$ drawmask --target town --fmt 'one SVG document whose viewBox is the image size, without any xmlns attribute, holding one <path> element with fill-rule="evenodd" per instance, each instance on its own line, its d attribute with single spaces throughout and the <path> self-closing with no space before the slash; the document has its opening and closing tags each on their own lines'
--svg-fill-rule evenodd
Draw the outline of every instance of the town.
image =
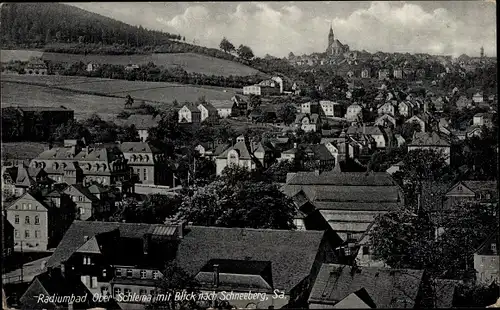
<svg viewBox="0 0 500 310">
<path fill-rule="evenodd" d="M 236 47 L 222 35 L 219 50 L 186 43 L 186 37 L 128 25 L 117 25 L 118 21 L 63 4 L 3 4 L 1 17 L 12 22 L 2 24 L 2 96 L 2 276 L 4 309 L 235 309 L 424 308 L 491 307 L 500 298 L 498 183 L 498 131 L 497 62 L 479 44 L 475 56 L 452 56 L 415 53 L 353 51 L 332 25 L 324 31 L 325 49 L 308 55 L 258 58 L 246 44 Z M 191 59 L 187 67 L 163 65 L 171 54 Z M 225 62 L 219 73 L 207 73 L 208 65 L 193 64 L 197 61 Z M 84 25 L 74 31 L 68 23 L 73 19 Z"/>
</svg>

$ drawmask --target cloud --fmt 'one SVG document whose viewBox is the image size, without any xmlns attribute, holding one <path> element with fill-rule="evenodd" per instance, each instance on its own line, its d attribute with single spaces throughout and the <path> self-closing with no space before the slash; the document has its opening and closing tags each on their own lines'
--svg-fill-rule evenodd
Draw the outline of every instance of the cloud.
<svg viewBox="0 0 500 310">
<path fill-rule="evenodd" d="M 250 46 L 256 55 L 261 56 L 268 54 L 280 57 L 286 56 L 290 52 L 297 54 L 322 52 L 326 49 L 328 29 L 332 23 L 336 39 L 356 50 L 417 53 L 416 52 L 457 55 L 464 53 L 477 56 L 482 45 L 488 55 L 496 55 L 496 35 L 495 10 L 487 8 L 479 14 L 461 14 L 452 7 L 428 9 L 414 2 L 392 2 L 374 1 L 346 11 L 339 10 L 337 2 L 310 3 L 300 2 L 285 3 L 249 2 L 220 4 L 208 3 L 188 3 L 174 12 L 150 9 L 142 14 L 150 26 L 154 23 L 169 32 L 180 33 L 191 43 L 194 38 L 198 44 L 217 48 L 223 36 L 237 46 L 241 44 Z"/>
</svg>

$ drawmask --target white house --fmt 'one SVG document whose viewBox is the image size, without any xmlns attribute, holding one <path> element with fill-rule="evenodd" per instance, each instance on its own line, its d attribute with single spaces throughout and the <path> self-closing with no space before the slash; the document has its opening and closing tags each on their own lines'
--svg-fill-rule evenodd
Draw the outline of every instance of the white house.
<svg viewBox="0 0 500 310">
<path fill-rule="evenodd" d="M 178 112 L 179 120 L 178 118 L 179 123 L 200 123 L 201 121 L 201 112 L 198 108 L 198 107 L 192 104 L 185 104 Z"/>
<path fill-rule="evenodd" d="M 378 109 L 378 113 L 379 115 L 388 114 L 394 116 L 395 109 L 391 102 L 385 102 L 385 103 L 379 106 Z"/>
<path fill-rule="evenodd" d="M 247 169 L 251 171 L 256 169 L 257 160 L 255 156 L 252 155 L 243 137 L 243 140 L 237 140 L 238 142 L 233 146 L 229 148 L 218 156 L 216 158 L 216 174 L 220 175 L 226 166 L 239 166 Z"/>
<path fill-rule="evenodd" d="M 346 113 L 345 118 L 350 121 L 357 121 L 361 120 L 362 122 L 362 108 L 359 104 L 355 103 L 354 103 L 347 108 L 347 112 Z"/>
<path fill-rule="evenodd" d="M 411 116 L 413 111 L 413 106 L 411 102 L 409 101 L 404 101 L 400 102 L 398 107 L 399 113 L 399 114 L 404 116 L 407 117 Z"/>
<path fill-rule="evenodd" d="M 353 137 L 360 136 L 370 136 L 375 141 L 377 149 L 378 148 L 385 148 L 386 146 L 386 140 L 382 131 L 381 131 L 379 127 L 375 126 L 367 126 L 363 124 L 361 127 L 355 126 L 350 126 L 347 131 L 345 135 Z"/>
<path fill-rule="evenodd" d="M 299 127 L 306 132 L 315 132 L 319 130 L 320 128 L 320 119 L 318 114 L 301 114 L 297 115 L 295 123 Z"/>
<path fill-rule="evenodd" d="M 220 118 L 226 118 L 231 117 L 231 116 L 233 112 L 233 108 L 235 104 L 235 102 L 231 100 L 210 100 L 211 105 L 215 108 Z"/>
<path fill-rule="evenodd" d="M 479 93 L 474 94 L 472 99 L 474 103 L 483 103 L 484 101 L 484 96 L 482 92 L 477 92 Z"/>
<path fill-rule="evenodd" d="M 324 114 L 328 117 L 333 117 L 334 115 L 334 106 L 338 104 L 334 102 L 326 100 L 320 100 L 319 103 Z"/>
<path fill-rule="evenodd" d="M 201 119 L 200 117 L 201 122 L 204 122 L 206 120 L 216 120 L 218 116 L 218 112 L 212 104 L 210 103 L 204 102 L 206 103 L 199 103 L 197 107 L 201 114 L 200 115 Z"/>
</svg>

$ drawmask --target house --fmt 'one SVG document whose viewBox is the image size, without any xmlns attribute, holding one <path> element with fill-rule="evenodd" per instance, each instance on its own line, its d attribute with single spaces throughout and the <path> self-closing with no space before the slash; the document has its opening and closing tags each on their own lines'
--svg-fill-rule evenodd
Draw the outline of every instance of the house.
<svg viewBox="0 0 500 310">
<path fill-rule="evenodd" d="M 64 140 L 64 147 L 50 147 L 32 160 L 30 164 L 31 168 L 40 168 L 45 170 L 50 178 L 56 182 L 69 184 L 98 182 L 105 185 L 112 185 L 118 182 L 127 182 L 129 179 L 129 169 L 121 151 L 116 145 L 83 145 L 82 141 L 72 140 Z"/>
<path fill-rule="evenodd" d="M 406 140 L 399 134 L 395 134 L 394 136 L 395 136 L 397 143 L 397 147 L 400 147 L 406 144 Z"/>
<path fill-rule="evenodd" d="M 376 126 L 367 126 L 364 124 L 361 126 L 350 126 L 347 130 L 346 135 L 349 136 L 353 137 L 360 136 L 369 136 L 373 138 L 374 139 L 376 148 L 384 148 L 387 146 L 387 142 L 386 138 L 384 134 L 380 128 Z"/>
<path fill-rule="evenodd" d="M 6 209 L 7 220 L 15 227 L 14 242 L 15 249 L 33 250 L 44 251 L 57 244 L 60 239 L 69 225 L 73 220 L 75 216 L 75 209 L 69 202 L 65 196 L 55 190 L 42 196 L 38 194 L 30 193 L 26 193 L 11 203 Z"/>
<path fill-rule="evenodd" d="M 341 112 L 342 108 L 340 104 L 339 103 L 327 100 L 321 100 L 320 99 L 319 104 L 323 113 L 326 117 L 340 117 L 342 116 Z"/>
<path fill-rule="evenodd" d="M 404 116 L 407 117 L 411 117 L 413 113 L 413 104 L 409 101 L 403 101 L 399 103 L 398 108 L 399 114 Z"/>
<path fill-rule="evenodd" d="M 499 284 L 500 278 L 500 258 L 498 250 L 499 245 L 498 234 L 494 231 L 477 249 L 474 254 L 474 268 L 476 272 L 476 281 L 481 284 L 488 285 L 494 282 Z"/>
<path fill-rule="evenodd" d="M 140 68 L 139 65 L 135 64 L 129 64 L 125 66 L 125 71 L 131 71 L 138 70 Z"/>
<path fill-rule="evenodd" d="M 444 204 L 448 209 L 452 209 L 455 205 L 466 202 L 475 202 L 488 204 L 497 202 L 498 193 L 496 181 L 460 181 L 448 189 L 444 194 L 445 199 Z"/>
<path fill-rule="evenodd" d="M 378 114 L 381 115 L 388 114 L 392 116 L 396 115 L 395 114 L 395 109 L 394 105 L 390 102 L 386 102 L 378 106 Z"/>
<path fill-rule="evenodd" d="M 308 202 L 312 209 L 306 210 L 307 215 L 314 216 L 315 212 L 320 214 L 319 219 L 312 223 L 306 224 L 306 229 L 317 229 L 319 225 L 323 231 L 325 223 L 345 242 L 359 239 L 378 215 L 394 210 L 403 202 L 403 192 L 388 173 L 377 173 L 328 171 L 323 173 L 313 172 L 288 173 L 286 183 L 281 189 L 283 193 L 292 199 L 298 195 L 304 197 L 303 200 Z"/>
<path fill-rule="evenodd" d="M 432 98 L 432 103 L 434 106 L 436 112 L 442 112 L 444 111 L 444 107 L 445 101 L 444 103 L 443 97 Z"/>
<path fill-rule="evenodd" d="M 389 114 L 384 114 L 380 116 L 375 120 L 374 126 L 378 126 L 387 127 L 391 126 L 394 127 L 396 126 L 396 121 L 394 117 Z"/>
<path fill-rule="evenodd" d="M 382 69 L 378 71 L 378 76 L 379 80 L 389 79 L 388 78 L 390 77 L 390 73 L 388 69 Z"/>
<path fill-rule="evenodd" d="M 126 119 L 115 119 L 115 123 L 120 126 L 124 126 L 129 127 L 133 125 L 138 132 L 140 140 L 143 142 L 147 141 L 149 134 L 150 129 L 158 126 L 159 122 L 161 119 L 160 115 L 155 116 L 151 115 L 146 115 L 132 114 Z"/>
<path fill-rule="evenodd" d="M 48 68 L 46 63 L 40 58 L 33 58 L 31 59 L 30 59 L 27 65 L 25 70 L 26 74 L 33 75 L 47 75 L 48 73 Z"/>
<path fill-rule="evenodd" d="M 484 94 L 482 92 L 478 92 L 473 95 L 472 100 L 475 104 L 479 104 L 484 102 Z"/>
<path fill-rule="evenodd" d="M 79 220 L 86 220 L 92 217 L 97 213 L 101 211 L 99 208 L 100 206 L 99 199 L 93 194 L 87 188 L 80 184 L 74 184 L 68 186 L 63 192 L 75 203 L 76 207 L 76 214 L 75 218 Z"/>
<path fill-rule="evenodd" d="M 295 122 L 296 126 L 306 132 L 315 132 L 319 130 L 320 128 L 321 123 L 320 118 L 318 114 L 310 114 L 312 115 L 306 114 L 297 114 Z"/>
<path fill-rule="evenodd" d="M 243 87 L 243 95 L 251 95 L 251 94 L 259 96 L 277 95 L 280 94 L 280 86 L 276 81 L 272 80 L 265 80 L 257 84 Z"/>
<path fill-rule="evenodd" d="M 119 148 L 127 162 L 127 164 L 135 175 L 136 179 L 135 181 L 139 183 L 146 184 L 166 185 L 170 184 L 171 174 L 169 173 L 169 169 L 166 158 L 166 155 L 150 143 L 144 142 L 124 142 L 119 144 Z"/>
<path fill-rule="evenodd" d="M 400 68 L 395 68 L 393 71 L 393 75 L 395 79 L 402 79 L 403 77 L 403 70 Z"/>
<path fill-rule="evenodd" d="M 355 267 L 346 265 L 330 264 L 323 264 L 320 269 L 309 298 L 309 309 L 322 309 L 331 308 L 340 303 L 344 304 L 343 308 L 380 308 L 384 309 L 395 308 L 419 308 L 421 302 L 424 277 L 424 270 L 400 269 L 394 269 L 378 267 Z"/>
<path fill-rule="evenodd" d="M 201 111 L 200 117 L 200 121 L 202 122 L 206 120 L 209 121 L 213 121 L 217 119 L 219 113 L 217 109 L 209 102 L 205 102 L 198 104 L 197 108 Z M 232 106 L 232 101 L 231 104 Z"/>
<path fill-rule="evenodd" d="M 467 97 L 462 95 L 462 96 L 458 97 L 460 98 L 456 101 L 456 106 L 458 110 L 462 111 L 462 110 L 471 106 L 471 100 L 469 99 L 467 99 Z"/>
<path fill-rule="evenodd" d="M 330 168 L 330 169 L 336 165 L 336 156 L 323 144 L 299 144 L 301 145 L 294 144 L 294 148 L 282 152 L 281 156 L 277 161 L 282 161 L 286 160 L 290 161 L 299 160 L 301 165 L 301 166 L 310 168 L 311 169 L 315 169 L 322 170 Z"/>
<path fill-rule="evenodd" d="M 399 171 L 401 167 L 403 164 L 403 162 L 401 161 L 397 163 L 390 166 L 386 171 L 388 174 L 392 175 L 398 171 Z"/>
<path fill-rule="evenodd" d="M 429 117 L 427 113 L 423 113 L 425 114 L 414 115 L 404 122 L 407 123 L 415 123 L 419 125 L 420 129 L 421 132 L 425 132 L 428 127 L 427 127 L 429 124 Z"/>
<path fill-rule="evenodd" d="M 41 168 L 35 168 L 27 166 L 24 164 L 19 164 L 18 166 L 8 167 L 2 167 L 2 198 L 13 197 L 19 197 L 37 185 L 50 185 L 51 182 L 46 172 Z"/>
<path fill-rule="evenodd" d="M 492 128 L 493 126 L 493 114 L 489 113 L 478 113 L 473 116 L 473 126 L 483 126 L 483 125 L 489 128 Z"/>
<path fill-rule="evenodd" d="M 178 112 L 179 119 L 178 120 L 179 123 L 200 123 L 201 121 L 201 112 L 196 105 L 192 104 L 185 104 Z"/>
<path fill-rule="evenodd" d="M 304 114 L 318 114 L 320 113 L 320 109 L 322 108 L 318 102 L 310 102 L 310 101 L 301 104 L 301 113 Z"/>
<path fill-rule="evenodd" d="M 450 164 L 450 154 L 451 144 L 445 139 L 441 137 L 438 133 L 434 132 L 415 132 L 412 142 L 408 146 L 408 152 L 415 150 L 422 149 L 430 149 L 442 153 L 444 157 L 447 164 Z"/>
<path fill-rule="evenodd" d="M 105 309 L 108 308 L 118 309 L 116 303 L 95 302 L 92 294 L 85 286 L 78 277 L 71 276 L 67 274 L 65 268 L 56 268 L 47 270 L 40 274 L 35 276 L 24 293 L 19 300 L 23 309 L 38 309 L 42 307 L 49 309 L 72 309 L 74 304 L 76 309 L 91 309 L 99 306 Z M 75 296 L 73 302 L 68 298 L 53 298 L 53 301 L 43 302 L 39 301 L 39 296 L 55 296 L 59 297 L 68 296 Z"/>
<path fill-rule="evenodd" d="M 215 161 L 215 158 L 221 154 L 232 145 L 225 143 L 201 143 L 195 147 L 195 150 L 198 151 L 201 157 L 205 157 Z"/>
<path fill-rule="evenodd" d="M 345 249 L 349 249 L 351 255 L 355 260 L 356 266 L 373 267 L 388 267 L 384 261 L 375 259 L 373 255 L 373 245 L 371 241 L 370 234 L 372 233 L 375 226 L 375 222 L 372 222 L 367 229 L 355 243 L 354 245 L 350 245 L 351 247 L 349 248 L 349 243 Z"/>
<path fill-rule="evenodd" d="M 100 66 L 99 64 L 91 62 L 89 62 L 86 67 L 86 71 L 89 72 L 95 72 Z"/>
<path fill-rule="evenodd" d="M 249 290 L 270 293 L 276 290 L 283 293 L 283 299 L 265 298 L 261 300 L 235 300 L 230 302 L 232 306 L 240 308 L 255 308 L 262 309 L 287 307 L 292 308 L 303 308 L 306 304 L 310 291 L 322 262 L 335 260 L 335 255 L 326 234 L 322 231 L 300 231 L 256 229 L 203 227 L 192 226 L 180 242 L 176 261 L 179 266 L 195 277 L 201 284 L 201 291 L 220 291 L 248 292 Z M 201 248 L 199 244 L 206 245 Z"/>
<path fill-rule="evenodd" d="M 353 122 L 362 121 L 363 118 L 362 113 L 362 109 L 361 105 L 355 103 L 349 106 L 348 106 L 346 114 L 345 113 L 345 118 L 349 121 Z"/>
<path fill-rule="evenodd" d="M 210 104 L 214 107 L 217 113 L 218 117 L 223 118 L 227 118 L 233 116 L 233 114 L 237 114 L 234 116 L 239 116 L 237 112 L 237 107 L 236 103 L 232 100 L 209 100 Z M 233 113 L 233 108 L 235 108 L 235 110 Z"/>
<path fill-rule="evenodd" d="M 361 78 L 366 79 L 372 78 L 371 77 L 371 72 L 369 68 L 363 68 L 361 72 Z"/>
<path fill-rule="evenodd" d="M 250 291 L 271 294 L 276 290 L 283 293 L 283 298 L 235 299 L 230 300 L 231 306 L 242 308 L 248 307 L 265 308 L 269 307 L 280 308 L 286 305 L 293 307 L 305 304 L 320 265 L 335 260 L 334 252 L 324 232 L 234 228 L 186 226 L 182 223 L 157 224 L 105 223 L 75 221 L 46 264 L 50 268 L 63 267 L 65 271 L 81 281 L 91 293 L 108 294 L 116 298 L 120 293 L 142 295 L 155 294 L 166 261 L 174 261 L 176 265 L 199 283 L 201 292 L 214 292 L 218 295 L 222 295 L 222 291 L 238 293 Z M 119 306 L 124 307 L 138 306 L 148 303 L 135 300 L 125 301 Z"/>
<path fill-rule="evenodd" d="M 255 170 L 260 163 L 257 159 L 251 152 L 250 148 L 245 137 L 239 136 L 235 144 L 227 149 L 222 153 L 216 157 L 216 174 L 220 175 L 224 169 L 228 166 L 236 165 L 247 169 L 251 171 Z"/>
<path fill-rule="evenodd" d="M 239 96 L 238 95 L 234 95 L 231 99 L 234 103 L 233 107 L 232 108 L 232 116 L 241 116 L 246 115 L 248 108 L 248 103 Z"/>
<path fill-rule="evenodd" d="M 6 217 L 3 213 L 0 215 L 2 223 L 2 252 L 3 256 L 2 256 L 4 259 L 10 258 L 14 251 L 14 247 L 15 243 L 14 238 L 15 231 L 14 226 L 10 223 Z"/>
<path fill-rule="evenodd" d="M 250 142 L 251 152 L 254 156 L 259 162 L 261 167 L 266 168 L 267 168 L 272 165 L 276 158 L 276 152 L 272 144 L 266 141 L 262 141 L 258 142 Z"/>
</svg>

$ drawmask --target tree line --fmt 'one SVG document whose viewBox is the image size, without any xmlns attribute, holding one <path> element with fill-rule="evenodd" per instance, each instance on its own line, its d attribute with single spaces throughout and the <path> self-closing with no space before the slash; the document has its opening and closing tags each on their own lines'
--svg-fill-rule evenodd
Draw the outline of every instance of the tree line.
<svg viewBox="0 0 500 310">
<path fill-rule="evenodd" d="M 172 40 L 182 40 L 181 35 L 145 29 L 141 26 L 137 27 L 94 13 L 89 12 L 72 6 L 56 3 L 10 3 L 2 6 L 1 15 L 2 22 L 0 26 L 1 42 L 3 47 L 14 46 L 26 46 L 39 47 L 54 43 L 80 43 L 119 44 L 135 47 L 164 44 Z"/>
</svg>

